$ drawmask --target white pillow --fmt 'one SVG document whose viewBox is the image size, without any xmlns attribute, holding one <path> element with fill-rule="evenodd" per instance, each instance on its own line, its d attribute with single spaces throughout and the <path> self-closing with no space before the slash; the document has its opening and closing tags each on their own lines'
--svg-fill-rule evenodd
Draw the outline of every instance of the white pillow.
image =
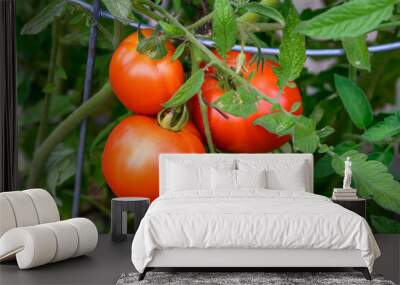
<svg viewBox="0 0 400 285">
<path fill-rule="evenodd" d="M 281 160 L 275 159 L 277 160 L 268 159 L 270 160 L 252 159 L 240 159 L 237 161 L 239 170 L 257 170 L 266 169 L 267 173 L 267 188 L 275 190 L 305 191 L 312 187 L 308 186 L 312 183 L 309 178 L 309 171 L 306 161 Z"/>
<path fill-rule="evenodd" d="M 211 189 L 211 181 L 210 177 L 211 173 L 211 168 L 203 166 L 196 166 L 192 165 L 188 167 L 182 164 L 178 164 L 170 162 L 168 164 L 168 168 L 167 187 L 168 191 L 181 191 L 197 189 Z"/>
<path fill-rule="evenodd" d="M 240 188 L 267 188 L 267 172 L 264 168 L 263 170 L 236 170 L 236 175 L 237 187 Z"/>
<path fill-rule="evenodd" d="M 212 189 L 215 190 L 221 189 L 230 190 L 235 190 L 236 188 L 236 170 L 226 169 L 220 169 L 212 168 L 211 173 Z"/>
<path fill-rule="evenodd" d="M 212 168 L 211 172 L 212 190 L 228 190 L 233 191 L 242 188 L 267 188 L 267 181 L 266 170 L 259 170 L 261 171 L 253 170 L 240 170 L 218 169 Z"/>
<path fill-rule="evenodd" d="M 303 168 L 306 165 L 302 164 L 303 165 L 298 165 L 294 167 L 287 173 L 279 169 L 271 169 L 267 171 L 267 179 L 268 183 L 267 184 L 269 189 L 279 190 L 301 191 L 305 192 L 307 188 L 307 177 L 305 177 Z"/>
<path fill-rule="evenodd" d="M 166 187 L 167 191 L 201 190 L 212 190 L 211 183 L 211 168 L 222 169 L 236 169 L 236 160 L 230 159 L 213 159 L 212 161 L 205 159 L 177 158 L 179 159 L 172 159 L 167 161 L 165 165 L 166 169 Z"/>
</svg>

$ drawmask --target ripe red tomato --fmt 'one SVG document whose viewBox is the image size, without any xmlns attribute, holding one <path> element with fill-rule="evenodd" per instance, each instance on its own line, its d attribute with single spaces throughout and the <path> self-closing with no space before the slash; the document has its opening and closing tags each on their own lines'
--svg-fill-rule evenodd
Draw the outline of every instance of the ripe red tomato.
<svg viewBox="0 0 400 285">
<path fill-rule="evenodd" d="M 268 152 L 280 147 L 290 139 L 289 135 L 280 137 L 270 132 L 259 126 L 254 126 L 253 121 L 261 116 L 271 113 L 271 104 L 263 100 L 257 103 L 258 111 L 246 118 L 241 118 L 225 113 L 226 117 L 222 116 L 220 112 L 209 106 L 208 111 L 209 122 L 214 144 L 217 148 L 225 151 L 241 153 L 247 153 Z M 254 87 L 267 96 L 273 98 L 277 96 L 279 92 L 279 88 L 277 84 L 277 77 L 274 73 L 272 68 L 277 64 L 267 60 L 262 68 L 257 69 L 255 64 L 247 65 L 243 76 L 248 77 L 251 71 L 256 71 L 250 82 Z M 209 70 L 202 87 L 202 92 L 205 102 L 211 104 L 224 94 L 224 92 L 213 75 L 214 70 Z M 284 109 L 289 111 L 294 103 L 301 102 L 301 96 L 298 88 L 292 88 L 286 87 L 280 97 L 279 103 Z M 204 133 L 203 124 L 198 100 L 196 97 L 191 100 L 191 111 L 195 122 Z M 236 67 L 236 58 L 239 52 L 229 52 L 226 62 L 229 67 Z M 299 115 L 303 112 L 301 106 L 294 114 Z M 247 64 L 251 56 L 246 54 Z"/>
<path fill-rule="evenodd" d="M 123 104 L 127 108 L 138 114 L 153 115 L 157 114 L 161 109 L 163 104 L 168 101 L 184 82 L 184 73 L 182 65 L 178 60 L 172 61 L 171 58 L 174 52 L 175 48 L 170 42 L 166 42 L 165 46 L 168 52 L 166 56 L 159 60 L 153 59 L 146 55 L 136 51 L 138 43 L 138 33 L 135 32 L 123 40 L 112 56 L 109 68 L 109 77 L 114 93 Z M 143 35 L 147 37 L 151 35 L 151 30 L 142 30 Z"/>
<path fill-rule="evenodd" d="M 192 123 L 189 121 L 181 131 L 175 132 L 165 129 L 159 126 L 156 119 L 144 116 L 130 116 L 121 121 L 111 132 L 106 142 L 102 157 L 102 171 L 106 181 L 116 196 L 122 197 L 127 196 L 136 196 L 147 197 L 153 200 L 158 197 L 159 191 L 159 179 L 158 162 L 159 154 L 164 153 L 204 153 L 205 150 L 201 140 L 201 135 Z"/>
</svg>

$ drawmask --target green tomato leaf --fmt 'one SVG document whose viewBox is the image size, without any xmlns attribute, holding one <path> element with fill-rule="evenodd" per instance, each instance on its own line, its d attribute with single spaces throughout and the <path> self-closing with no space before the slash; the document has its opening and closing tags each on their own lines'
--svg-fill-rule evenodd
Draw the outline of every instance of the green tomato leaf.
<svg viewBox="0 0 400 285">
<path fill-rule="evenodd" d="M 368 141 L 374 143 L 384 141 L 385 139 L 389 139 L 400 134 L 400 110 L 395 113 L 387 117 L 382 121 L 377 123 L 363 133 L 362 137 Z"/>
<path fill-rule="evenodd" d="M 257 111 L 257 107 L 256 104 L 259 100 L 257 96 L 254 92 L 247 92 L 244 88 L 240 88 L 237 90 L 231 90 L 225 93 L 214 102 L 213 101 L 213 106 L 220 110 L 228 113 L 238 117 L 247 117 Z"/>
<path fill-rule="evenodd" d="M 256 56 L 257 56 L 259 53 L 261 57 L 263 56 L 260 49 L 263 48 L 268 48 L 269 46 L 261 39 L 260 39 L 256 34 L 252 33 L 247 36 L 249 36 L 249 40 L 258 48 L 257 54 L 253 55 Z"/>
<path fill-rule="evenodd" d="M 319 145 L 319 138 L 315 130 L 316 126 L 314 120 L 301 116 L 296 120 L 296 124 L 294 129 L 293 140 L 293 144 L 295 148 L 305 153 L 314 153 Z"/>
<path fill-rule="evenodd" d="M 180 44 L 176 49 L 171 59 L 173 60 L 171 61 L 174 61 L 178 59 L 183 53 L 185 49 L 186 45 L 186 42 L 184 42 Z"/>
<path fill-rule="evenodd" d="M 332 167 L 332 158 L 329 154 L 325 154 L 322 158 L 318 160 L 315 166 L 314 173 L 316 178 L 324 178 L 334 174 L 335 172 L 333 168 Z M 358 149 L 358 145 L 351 141 L 347 141 L 335 146 L 333 150 L 336 154 L 342 154 L 350 150 Z"/>
<path fill-rule="evenodd" d="M 320 179 L 328 177 L 334 174 L 335 172 L 333 169 L 331 164 L 332 160 L 331 156 L 327 154 L 324 154 L 316 163 L 314 169 L 314 177 L 318 179 Z"/>
<path fill-rule="evenodd" d="M 254 70 L 252 70 L 249 75 L 247 79 L 249 81 L 251 81 L 254 77 L 256 73 L 256 71 Z"/>
<path fill-rule="evenodd" d="M 381 152 L 379 151 L 375 151 L 371 153 L 368 154 L 368 159 L 371 160 L 375 160 L 381 162 L 388 167 L 389 167 L 391 163 L 393 160 L 394 154 L 393 152 L 393 148 L 387 148 L 387 149 Z"/>
<path fill-rule="evenodd" d="M 280 111 L 282 107 L 279 103 L 275 103 L 277 104 L 273 104 L 270 108 L 270 111 Z"/>
<path fill-rule="evenodd" d="M 55 89 L 55 87 L 54 83 L 50 82 L 49 82 L 47 83 L 46 83 L 42 90 L 45 93 L 53 93 Z"/>
<path fill-rule="evenodd" d="M 303 22 L 298 26 L 297 30 L 305 35 L 321 39 L 335 39 L 349 37 L 355 37 L 360 36 L 374 29 L 383 21 L 388 20 L 391 16 L 393 11 L 393 7 L 397 0 L 353 0 L 336 7 L 334 7 L 308 21 Z"/>
<path fill-rule="evenodd" d="M 226 56 L 226 52 L 230 50 L 236 41 L 237 26 L 235 17 L 234 12 L 229 0 L 216 0 L 214 5 L 213 20 L 213 38 L 215 42 L 216 49 L 219 54 L 225 58 Z"/>
<path fill-rule="evenodd" d="M 358 150 L 360 146 L 361 145 L 357 144 L 353 141 L 345 141 L 339 144 L 334 147 L 334 152 L 337 154 L 341 155 L 351 150 Z"/>
<path fill-rule="evenodd" d="M 380 162 L 373 160 L 367 160 L 367 155 L 357 152 L 359 151 L 351 150 L 339 156 L 337 154 L 332 161 L 332 166 L 339 175 L 343 176 L 344 168 L 344 162 L 346 157 L 350 157 L 352 162 L 352 168 L 353 180 L 360 196 L 364 198 L 371 198 L 378 204 L 384 208 L 400 214 L 400 183 L 394 180 L 393 176 L 388 171 L 387 167 Z"/>
<path fill-rule="evenodd" d="M 306 59 L 305 46 L 305 37 L 295 31 L 295 27 L 297 26 L 300 21 L 297 15 L 294 5 L 290 6 L 286 20 L 286 25 L 283 31 L 283 36 L 281 44 L 279 48 L 279 61 L 280 67 L 276 69 L 277 74 L 278 78 L 278 84 L 281 89 L 288 85 L 292 81 L 299 77 L 304 65 Z"/>
<path fill-rule="evenodd" d="M 297 111 L 301 106 L 301 102 L 297 101 L 299 102 L 296 102 L 291 106 L 290 113 L 293 113 Z"/>
<path fill-rule="evenodd" d="M 318 150 L 318 153 L 325 153 L 329 151 L 330 149 L 330 147 L 328 145 L 324 144 L 320 145 L 320 146 Z"/>
<path fill-rule="evenodd" d="M 52 96 L 49 113 L 49 119 L 54 120 L 60 118 L 74 111 L 75 107 L 71 102 L 70 97 L 63 95 L 56 95 Z M 40 121 L 40 117 L 43 111 L 44 101 L 45 100 L 41 100 L 34 105 L 27 108 L 21 114 L 18 121 L 19 126 L 28 126 L 32 124 L 36 123 Z"/>
<path fill-rule="evenodd" d="M 57 66 L 55 70 L 55 75 L 62 79 L 66 80 L 67 79 L 67 75 L 65 71 L 62 66 Z"/>
<path fill-rule="evenodd" d="M 161 27 L 168 35 L 175 36 L 181 36 L 185 34 L 181 29 L 175 26 L 163 21 L 160 21 L 159 23 Z"/>
<path fill-rule="evenodd" d="M 261 126 L 270 132 L 276 134 L 280 136 L 291 134 L 294 126 L 295 126 L 295 117 L 291 116 L 288 115 L 283 112 L 274 112 L 269 114 L 268 114 L 258 118 L 254 120 L 253 125 L 259 125 Z"/>
<path fill-rule="evenodd" d="M 364 92 L 351 80 L 342 76 L 335 74 L 334 76 L 335 86 L 339 96 L 348 114 L 352 121 L 357 127 L 361 129 L 365 129 L 372 123 L 373 119 L 373 112 L 370 104 Z"/>
<path fill-rule="evenodd" d="M 119 21 L 125 25 L 129 23 L 129 19 L 133 17 L 131 13 L 132 9 L 132 1 L 130 0 L 102 0 L 108 11 Z"/>
<path fill-rule="evenodd" d="M 317 135 L 321 138 L 323 138 L 327 137 L 333 133 L 334 133 L 335 129 L 333 127 L 329 126 L 326 126 L 321 129 L 317 131 Z"/>
<path fill-rule="evenodd" d="M 51 23 L 52 23 L 55 18 L 61 16 L 65 9 L 66 0 L 54 0 L 32 19 L 22 27 L 21 32 L 22 35 L 32 35 L 40 33 L 43 30 Z"/>
<path fill-rule="evenodd" d="M 346 53 L 347 58 L 351 65 L 359 69 L 362 69 L 370 71 L 371 66 L 370 63 L 370 57 L 368 49 L 364 35 L 356 37 L 348 38 L 342 38 L 342 43 Z"/>
<path fill-rule="evenodd" d="M 399 234 L 400 232 L 400 222 L 397 221 L 383 216 L 379 216 L 371 215 L 371 221 L 372 225 L 378 233 L 387 234 Z"/>
<path fill-rule="evenodd" d="M 53 151 L 50 156 L 46 166 L 47 172 L 47 185 L 50 192 L 55 196 L 57 186 L 62 184 L 70 178 L 75 175 L 76 171 L 76 152 L 72 148 L 68 148 L 61 144 L 60 143 Z"/>
<path fill-rule="evenodd" d="M 197 93 L 199 92 L 204 81 L 204 71 L 200 69 L 193 74 L 176 92 L 172 98 L 163 105 L 164 108 L 176 107 L 185 103 L 190 99 Z"/>
<path fill-rule="evenodd" d="M 269 6 L 265 6 L 259 3 L 251 2 L 253 3 L 248 3 L 240 7 L 241 11 L 242 9 L 246 12 L 253 13 L 261 16 L 268 20 L 271 19 L 275 21 L 283 26 L 285 25 L 285 21 L 282 15 L 275 9 Z"/>
</svg>

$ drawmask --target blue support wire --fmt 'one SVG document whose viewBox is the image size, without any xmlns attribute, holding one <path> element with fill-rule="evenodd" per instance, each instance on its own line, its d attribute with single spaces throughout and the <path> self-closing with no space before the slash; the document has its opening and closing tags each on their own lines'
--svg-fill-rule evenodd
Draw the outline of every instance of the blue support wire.
<svg viewBox="0 0 400 285">
<path fill-rule="evenodd" d="M 337 48 L 339 49 L 306 49 L 306 55 L 314 57 L 335 56 L 341 56 L 345 54 L 344 49 Z M 368 47 L 369 52 L 373 53 L 377 53 L 390 51 L 400 49 L 400 41 L 391 43 L 372 46 Z M 93 12 L 93 7 L 87 3 L 81 0 L 66 0 L 70 3 L 77 4 L 82 8 L 90 12 Z M 267 55 L 279 55 L 279 48 L 261 48 L 261 53 Z M 100 17 L 112 20 L 115 20 L 115 17 L 108 12 L 100 9 Z M 253 46 L 245 46 L 243 51 L 250 53 L 258 53 L 258 48 Z M 208 47 L 214 47 L 214 41 L 205 39 L 200 39 L 198 40 Z M 128 25 L 132 27 L 136 28 L 140 25 L 135 22 L 129 22 Z M 240 45 L 235 45 L 232 50 L 238 51 L 242 50 Z M 155 28 L 152 26 L 141 24 L 140 26 L 144 28 Z"/>
<path fill-rule="evenodd" d="M 95 61 L 96 53 L 97 30 L 98 20 L 100 16 L 100 0 L 94 0 L 93 4 L 90 10 L 92 14 L 93 18 L 93 22 L 91 24 L 89 39 L 88 52 L 83 94 L 82 102 L 88 101 L 91 91 L 91 86 Z M 87 119 L 84 119 L 81 124 L 80 129 L 79 145 L 78 149 L 76 167 L 76 172 L 74 189 L 73 198 L 72 213 L 72 217 L 76 217 L 79 215 L 79 211 L 80 197 L 83 167 L 84 161 L 84 156 L 86 136 L 87 123 Z"/>
</svg>

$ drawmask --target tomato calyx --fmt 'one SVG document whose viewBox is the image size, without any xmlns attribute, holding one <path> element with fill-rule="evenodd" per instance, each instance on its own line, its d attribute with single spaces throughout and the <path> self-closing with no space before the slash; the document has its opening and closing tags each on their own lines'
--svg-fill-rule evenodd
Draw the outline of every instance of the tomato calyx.
<svg viewBox="0 0 400 285">
<path fill-rule="evenodd" d="M 139 42 L 136 49 L 139 53 L 143 54 L 151 58 L 156 60 L 161 59 L 168 54 L 167 50 L 165 46 L 165 37 L 160 36 L 158 32 L 159 31 L 155 31 L 148 37 L 146 37 L 142 34 L 140 28 L 138 31 L 138 38 Z"/>
<path fill-rule="evenodd" d="M 246 73 L 248 72 L 248 69 L 246 65 L 246 57 L 244 52 L 242 51 L 241 51 L 238 56 L 236 64 L 235 71 L 236 73 L 242 75 L 243 72 Z"/>
<path fill-rule="evenodd" d="M 182 105 L 178 107 L 168 108 L 162 110 L 158 113 L 157 118 L 158 123 L 162 128 L 173 131 L 177 132 L 183 129 L 189 119 L 189 113 L 186 105 Z"/>
</svg>

